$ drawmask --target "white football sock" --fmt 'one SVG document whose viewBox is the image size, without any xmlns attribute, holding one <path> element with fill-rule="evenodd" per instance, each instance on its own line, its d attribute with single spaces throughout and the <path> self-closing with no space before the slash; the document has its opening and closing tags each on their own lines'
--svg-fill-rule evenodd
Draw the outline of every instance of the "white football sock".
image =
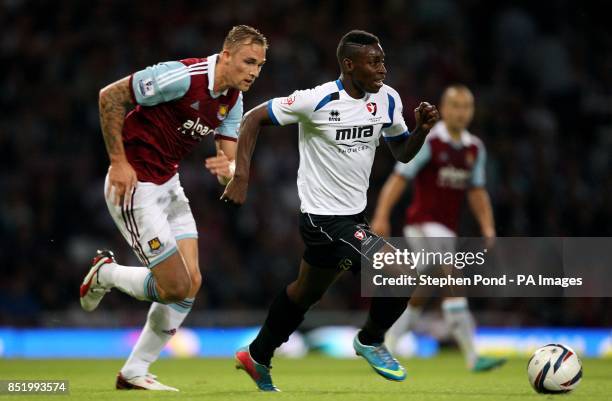
<svg viewBox="0 0 612 401">
<path fill-rule="evenodd" d="M 121 374 L 127 379 L 139 376 L 143 376 L 147 374 L 150 365 L 157 360 L 164 347 L 176 332 L 190 311 L 193 304 L 193 298 L 186 298 L 185 300 L 172 304 L 167 304 L 153 303 L 147 316 L 147 320 L 138 340 L 125 364 L 121 370 Z"/>
<path fill-rule="evenodd" d="M 469 310 L 466 298 L 453 298 L 449 299 L 445 299 L 442 303 L 443 314 L 444 318 L 460 348 L 464 355 L 468 368 L 472 368 L 478 357 L 475 346 L 474 339 L 475 325 L 473 317 Z"/>
<path fill-rule="evenodd" d="M 109 288 L 114 287 L 131 296 L 139 300 L 159 301 L 159 296 L 157 292 L 155 278 L 149 269 L 145 267 L 135 266 L 125 266 L 114 263 L 110 263 L 101 267 L 98 273 L 98 280 L 103 286 Z"/>
<path fill-rule="evenodd" d="M 414 329 L 415 325 L 422 313 L 423 307 L 415 307 L 408 304 L 406 309 L 398 319 L 388 331 L 387 334 L 388 338 L 393 339 L 393 341 L 397 341 L 403 334 Z"/>
</svg>

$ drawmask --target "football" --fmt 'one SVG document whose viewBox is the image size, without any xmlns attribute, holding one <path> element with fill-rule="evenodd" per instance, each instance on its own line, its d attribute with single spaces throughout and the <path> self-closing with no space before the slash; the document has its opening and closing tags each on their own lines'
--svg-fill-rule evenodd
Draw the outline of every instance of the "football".
<svg viewBox="0 0 612 401">
<path fill-rule="evenodd" d="M 570 392 L 576 388 L 582 379 L 582 364 L 578 356 L 570 347 L 560 344 L 549 344 L 536 350 L 530 359 L 528 363 L 527 369 L 529 381 L 534 390 L 539 393 L 546 393 L 550 394 Z"/>
</svg>

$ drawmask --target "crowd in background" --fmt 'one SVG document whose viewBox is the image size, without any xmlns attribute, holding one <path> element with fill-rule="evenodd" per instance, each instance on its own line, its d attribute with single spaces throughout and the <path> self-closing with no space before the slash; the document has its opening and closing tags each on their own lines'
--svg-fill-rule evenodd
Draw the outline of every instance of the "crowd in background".
<svg viewBox="0 0 612 401">
<path fill-rule="evenodd" d="M 476 93 L 476 116 L 470 130 L 484 141 L 488 151 L 487 184 L 494 208 L 499 236 L 611 236 L 612 216 L 612 33 L 597 3 L 569 1 L 539 2 L 423 0 L 345 1 L 340 2 L 285 0 L 202 2 L 191 1 L 71 2 L 4 0 L 0 3 L 0 209 L 0 325 L 38 325 L 43 312 L 78 309 L 78 286 L 97 247 L 112 248 L 122 264 L 138 263 L 110 218 L 103 197 L 103 180 L 109 164 L 99 126 L 97 98 L 100 87 L 156 62 L 218 53 L 225 33 L 235 24 L 252 24 L 268 37 L 270 47 L 262 74 L 244 98 L 245 111 L 268 99 L 338 78 L 335 51 L 338 39 L 354 27 L 378 34 L 386 54 L 387 83 L 400 92 L 409 128 L 415 123 L 412 111 L 421 100 L 437 102 L 446 84 L 465 83 Z M 234 210 L 217 201 L 223 190 L 203 166 L 203 159 L 215 152 L 211 137 L 181 165 L 181 177 L 200 231 L 200 263 L 205 281 L 195 309 L 264 309 L 280 288 L 295 276 L 303 247 L 297 227 L 299 206 L 295 181 L 298 163 L 297 127 L 265 129 L 259 136 L 247 205 Z M 521 311 L 517 324 L 612 325 L 609 299 L 533 300 L 473 300 L 476 311 Z M 355 310 L 363 307 L 358 280 L 347 276 L 317 307 Z M 380 188 L 393 166 L 392 156 L 384 144 L 380 148 L 372 171 L 368 210 L 371 214 Z M 142 307 L 138 302 L 114 293 L 100 307 L 112 311 Z M 395 233 L 399 236 L 404 213 L 399 206 L 394 214 Z M 474 229 L 466 212 L 465 233 Z"/>
</svg>

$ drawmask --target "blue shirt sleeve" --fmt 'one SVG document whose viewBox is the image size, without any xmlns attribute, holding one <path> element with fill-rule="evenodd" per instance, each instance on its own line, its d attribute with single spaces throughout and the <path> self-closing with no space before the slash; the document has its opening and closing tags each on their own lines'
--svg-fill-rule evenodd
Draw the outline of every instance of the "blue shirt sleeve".
<svg viewBox="0 0 612 401">
<path fill-rule="evenodd" d="M 390 122 L 383 125 L 382 134 L 386 141 L 392 141 L 401 140 L 410 135 L 410 133 L 403 117 L 403 106 L 400 95 L 393 89 L 387 86 L 388 96 L 388 110 Z"/>
<path fill-rule="evenodd" d="M 132 90 L 137 104 L 145 106 L 152 106 L 177 99 L 185 95 L 190 86 L 190 75 L 188 69 L 183 63 L 176 61 L 170 61 L 157 64 L 146 68 L 133 74 L 132 79 Z"/>
<path fill-rule="evenodd" d="M 486 152 L 484 146 L 479 146 L 478 156 L 476 161 L 472 172 L 471 185 L 474 187 L 484 187 L 486 182 L 485 163 L 486 165 Z"/>
<path fill-rule="evenodd" d="M 407 163 L 397 162 L 394 171 L 398 174 L 408 179 L 413 179 L 418 173 L 426 164 L 431 158 L 431 150 L 429 142 L 426 140 L 422 147 L 412 160 Z"/>
<path fill-rule="evenodd" d="M 243 113 L 243 99 L 241 92 L 235 104 L 230 110 L 228 114 L 220 126 L 216 129 L 216 133 L 221 136 L 236 139 L 238 138 L 239 131 Z"/>
</svg>

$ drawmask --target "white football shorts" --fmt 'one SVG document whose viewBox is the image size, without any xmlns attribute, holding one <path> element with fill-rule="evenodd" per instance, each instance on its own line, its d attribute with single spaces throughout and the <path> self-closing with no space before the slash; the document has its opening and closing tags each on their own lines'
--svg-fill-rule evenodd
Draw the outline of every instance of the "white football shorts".
<svg viewBox="0 0 612 401">
<path fill-rule="evenodd" d="M 412 251 L 417 252 L 424 250 L 426 252 L 440 252 L 444 254 L 448 252 L 454 253 L 456 249 L 456 233 L 441 223 L 433 222 L 424 222 L 426 223 L 413 224 L 405 226 L 403 232 L 406 241 Z M 425 273 L 427 269 L 433 267 L 428 265 L 421 265 L 416 267 L 419 273 Z"/>
<path fill-rule="evenodd" d="M 115 223 L 126 240 L 130 245 L 140 261 L 149 268 L 154 267 L 177 251 L 177 240 L 188 238 L 197 238 L 198 234 L 194 218 L 177 173 L 166 182 L 160 185 L 148 182 L 138 182 L 133 192 L 128 207 L 113 205 L 113 192 L 106 197 L 108 186 L 108 174 L 105 181 L 104 192 L 108 209 Z"/>
</svg>

